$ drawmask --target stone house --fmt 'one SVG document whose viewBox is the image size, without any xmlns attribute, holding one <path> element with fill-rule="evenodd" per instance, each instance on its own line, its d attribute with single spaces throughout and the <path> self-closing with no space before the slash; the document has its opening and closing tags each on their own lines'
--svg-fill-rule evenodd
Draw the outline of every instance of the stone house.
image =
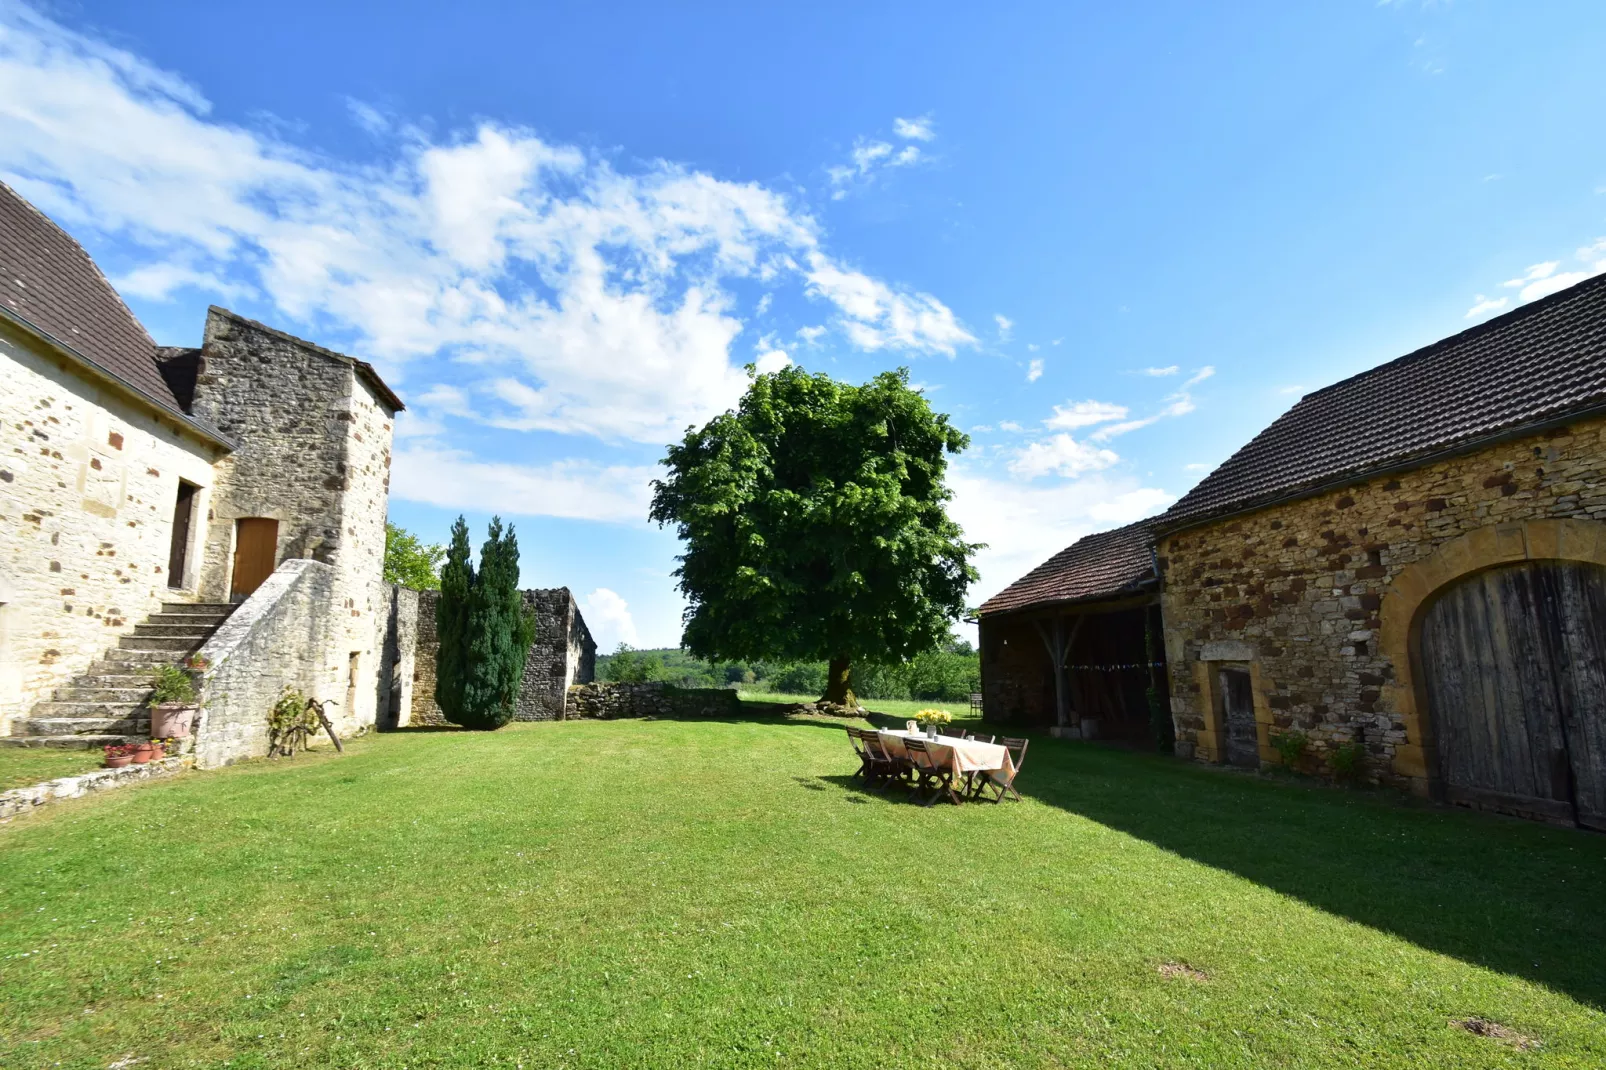
<svg viewBox="0 0 1606 1070">
<path fill-rule="evenodd" d="M 373 725 L 394 696 L 396 591 L 381 582 L 393 420 L 404 405 L 369 365 L 216 307 L 209 309 L 197 348 L 158 348 L 79 244 L 10 188 L 0 183 L 0 734 L 12 743 L 91 745 L 144 732 L 141 707 L 152 669 L 201 647 L 213 663 L 196 753 L 204 765 L 264 750 L 266 710 L 286 684 L 337 703 L 335 721 L 345 733 Z"/>
<path fill-rule="evenodd" d="M 1308 742 L 1301 766 L 1329 776 L 1356 758 L 1367 779 L 1462 804 L 1606 828 L 1606 279 L 1599 276 L 1305 397 L 1160 516 L 1128 530 L 1147 532 L 1154 555 L 1146 571 L 1137 550 L 1127 552 L 1127 586 L 1157 591 L 1164 653 L 1147 657 L 1130 636 L 1118 642 L 1125 662 L 1163 663 L 1178 753 L 1202 761 L 1258 766 L 1278 761 L 1277 736 L 1296 732 Z M 1088 630 L 1123 591 L 1101 583 L 1080 543 L 981 607 L 983 667 L 989 717 L 1049 721 L 1042 680 L 1053 675 L 1051 649 L 1041 643 L 1036 661 L 1000 649 L 1028 617 L 1085 618 Z M 1089 590 L 1084 601 L 1054 600 L 1059 591 Z"/>
</svg>

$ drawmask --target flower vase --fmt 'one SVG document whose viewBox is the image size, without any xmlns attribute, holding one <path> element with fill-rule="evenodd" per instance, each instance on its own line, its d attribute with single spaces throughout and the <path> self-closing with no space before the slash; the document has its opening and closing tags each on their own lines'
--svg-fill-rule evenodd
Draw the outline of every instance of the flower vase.
<svg viewBox="0 0 1606 1070">
<path fill-rule="evenodd" d="M 933 724 L 926 725 L 926 734 L 929 740 L 933 741 L 937 740 L 939 734 L 937 725 Z"/>
</svg>

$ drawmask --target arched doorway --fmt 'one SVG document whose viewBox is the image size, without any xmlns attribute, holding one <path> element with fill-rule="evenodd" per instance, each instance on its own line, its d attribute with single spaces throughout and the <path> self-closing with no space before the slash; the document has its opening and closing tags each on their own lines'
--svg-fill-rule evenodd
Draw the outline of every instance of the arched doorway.
<svg viewBox="0 0 1606 1070">
<path fill-rule="evenodd" d="M 1420 671 L 1429 713 L 1438 784 L 1448 800 L 1606 829 L 1606 567 L 1582 561 L 1528 560 L 1491 568 L 1465 576 L 1442 589 L 1422 616 L 1419 635 Z"/>
</svg>

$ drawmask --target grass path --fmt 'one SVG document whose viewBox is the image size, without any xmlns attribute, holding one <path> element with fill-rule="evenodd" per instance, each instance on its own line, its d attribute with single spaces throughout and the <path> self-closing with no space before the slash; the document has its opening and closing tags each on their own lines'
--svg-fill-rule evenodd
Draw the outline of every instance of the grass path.
<svg viewBox="0 0 1606 1070">
<path fill-rule="evenodd" d="M 1025 804 L 921 808 L 860 791 L 846 779 L 856 765 L 840 727 L 813 722 L 620 722 L 518 725 L 494 734 L 409 731 L 355 742 L 343 759 L 323 753 L 193 775 L 55 807 L 0 829 L 0 1066 L 103 1067 L 133 1057 L 152 1067 L 1067 1067 L 1597 1067 L 1606 1063 L 1606 837 L 1227 773 L 1081 743 L 1034 741 L 1022 776 Z M 1533 1051 L 1451 1027 L 1462 1016 L 1487 1016 L 1541 1043 Z M 1205 978 L 1162 974 L 1165 963 L 1186 963 Z"/>
</svg>

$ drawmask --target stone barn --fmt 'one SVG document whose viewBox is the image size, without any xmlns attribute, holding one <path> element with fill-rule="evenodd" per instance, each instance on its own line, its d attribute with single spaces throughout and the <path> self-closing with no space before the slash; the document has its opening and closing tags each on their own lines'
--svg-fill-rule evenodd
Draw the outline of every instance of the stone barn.
<svg viewBox="0 0 1606 1070">
<path fill-rule="evenodd" d="M 0 737 L 14 745 L 92 745 L 138 737 L 148 730 L 143 705 L 153 670 L 199 649 L 213 663 L 203 682 L 208 700 L 197 730 L 197 761 L 211 765 L 266 751 L 266 712 L 285 685 L 329 700 L 339 730 L 354 733 L 374 724 L 391 700 L 396 590 L 382 583 L 392 427 L 402 403 L 370 365 L 216 307 L 209 310 L 197 348 L 159 348 L 77 242 L 8 187 L 0 183 L 0 552 Z"/>
<path fill-rule="evenodd" d="M 1460 804 L 1606 829 L 1606 282 L 1591 279 L 1305 397 L 1162 515 L 1145 523 L 1153 539 L 1177 752 L 1198 760 L 1256 767 L 1280 760 L 1276 737 L 1304 738 L 1300 767 L 1326 776 L 1344 771 Z M 981 616 L 984 667 L 1007 662 L 990 635 L 1020 642 L 1009 607 L 988 607 Z M 1097 588 L 1070 548 L 1061 586 Z M 1012 691 L 989 689 L 987 716 L 1011 716 Z"/>
</svg>

